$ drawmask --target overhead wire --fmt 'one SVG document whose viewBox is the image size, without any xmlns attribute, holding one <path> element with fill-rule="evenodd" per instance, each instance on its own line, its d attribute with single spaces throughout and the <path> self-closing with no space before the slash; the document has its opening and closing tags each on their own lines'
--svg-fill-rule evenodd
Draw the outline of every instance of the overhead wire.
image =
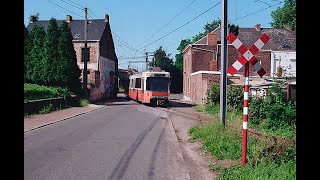
<svg viewBox="0 0 320 180">
<path fill-rule="evenodd" d="M 84 9 L 84 6 L 81 5 L 73 1 L 69 0 L 66 0 L 74 4 L 75 5 L 76 5 L 81 8 Z"/>
<path fill-rule="evenodd" d="M 181 11 L 175 16 L 167 23 L 163 26 L 157 31 L 148 38 L 138 45 L 137 48 L 151 38 L 159 32 L 164 28 L 170 23 L 177 17 L 181 14 L 189 7 L 197 0 L 193 0 L 192 2 Z"/>
<path fill-rule="evenodd" d="M 84 16 L 78 14 L 63 7 L 55 3 L 50 0 L 46 0 L 53 4 L 67 11 L 80 17 L 85 18 Z"/>
<path fill-rule="evenodd" d="M 284 2 L 279 2 L 279 3 L 272 5 L 268 7 L 264 8 L 261 9 L 252 13 L 242 16 L 231 21 L 229 22 L 233 22 L 238 20 L 252 15 L 258 13 L 262 11 L 270 8 L 278 5 Z"/>
<path fill-rule="evenodd" d="M 110 30 L 112 34 L 116 35 L 115 36 L 116 41 L 117 40 L 122 44 L 129 49 L 133 51 L 137 51 L 137 49 L 136 49 L 128 43 L 120 38 L 116 33 Z M 90 9 L 89 10 L 90 12 L 97 17 L 94 12 Z M 102 25 L 97 22 L 98 25 L 104 29 L 103 25 Z M 93 19 L 93 18 L 89 13 L 88 15 Z"/>
<path fill-rule="evenodd" d="M 59 0 L 69 5 L 81 10 L 85 10 L 84 9 L 83 7 L 79 7 L 69 3 L 64 0 Z"/>
<path fill-rule="evenodd" d="M 201 16 L 215 7 L 222 2 L 220 2 L 216 3 L 214 6 L 212 6 L 208 9 L 192 19 L 179 27 L 170 32 L 158 39 L 146 45 L 139 49 L 142 49 L 148 46 L 153 44 L 158 41 L 166 37 L 176 31 L 180 29 L 188 24 Z"/>
</svg>

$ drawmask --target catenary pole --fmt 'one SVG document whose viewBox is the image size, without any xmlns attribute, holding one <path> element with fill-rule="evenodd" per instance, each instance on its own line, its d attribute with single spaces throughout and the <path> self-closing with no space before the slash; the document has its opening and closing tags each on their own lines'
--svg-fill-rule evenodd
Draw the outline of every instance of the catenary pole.
<svg viewBox="0 0 320 180">
<path fill-rule="evenodd" d="M 227 0 L 222 0 L 222 19 L 221 24 L 222 22 L 221 31 L 221 64 L 220 89 L 220 121 L 223 126 L 224 127 L 225 127 L 226 111 L 226 91 L 227 77 L 226 79 L 227 73 L 226 75 L 227 67 L 226 69 L 227 63 L 227 37 L 226 39 L 227 33 Z"/>
<path fill-rule="evenodd" d="M 84 35 L 84 60 L 83 77 L 83 91 L 85 99 L 88 99 L 87 82 L 87 56 L 88 58 L 87 53 L 87 7 L 84 8 L 85 14 L 85 18 Z"/>
</svg>

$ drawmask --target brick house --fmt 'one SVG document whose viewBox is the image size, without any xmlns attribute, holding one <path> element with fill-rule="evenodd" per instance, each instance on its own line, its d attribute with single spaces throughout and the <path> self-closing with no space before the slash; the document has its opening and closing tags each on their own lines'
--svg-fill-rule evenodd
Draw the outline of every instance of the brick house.
<svg viewBox="0 0 320 180">
<path fill-rule="evenodd" d="M 90 101 L 95 101 L 99 100 L 103 98 L 108 98 L 116 96 L 116 92 L 118 91 L 118 81 L 116 81 L 118 74 L 118 60 L 116 54 L 113 40 L 109 22 L 109 15 L 106 14 L 104 19 L 98 19 L 88 20 L 87 29 L 88 27 L 87 37 L 88 59 L 87 65 L 88 79 L 88 93 Z M 83 62 L 84 58 L 84 28 L 85 20 L 73 20 L 71 15 L 67 15 L 65 20 L 57 20 L 58 27 L 65 21 L 69 24 L 73 38 L 74 50 L 75 48 L 77 59 L 77 63 L 81 71 L 81 80 L 82 80 L 84 64 Z M 45 31 L 46 31 L 50 20 L 37 20 L 32 16 L 30 16 L 30 21 L 27 27 L 30 33 L 34 24 L 42 25 Z"/>
<path fill-rule="evenodd" d="M 220 83 L 220 65 L 221 59 L 220 55 L 221 49 L 221 30 L 219 26 L 218 28 L 209 33 L 204 37 L 196 42 L 187 46 L 183 52 L 183 99 L 196 104 L 205 104 L 207 93 L 213 82 Z M 239 28 L 239 32 L 238 37 L 243 44 L 248 48 L 253 44 L 261 37 L 263 33 L 266 33 L 270 38 L 269 42 L 258 52 L 255 55 L 267 73 L 261 79 L 252 66 L 249 68 L 250 74 L 250 81 L 254 81 L 249 84 L 263 82 L 263 78 L 273 77 L 276 72 L 277 65 L 277 60 L 281 56 L 285 56 L 289 53 L 292 63 L 287 65 L 292 67 L 295 76 L 296 33 L 289 28 L 263 28 L 258 24 L 253 28 Z M 241 55 L 233 45 L 228 44 L 227 60 L 228 59 L 227 67 L 231 66 L 237 59 Z M 228 84 L 242 84 L 243 78 L 244 68 L 242 68 L 233 76 L 227 74 Z"/>
</svg>

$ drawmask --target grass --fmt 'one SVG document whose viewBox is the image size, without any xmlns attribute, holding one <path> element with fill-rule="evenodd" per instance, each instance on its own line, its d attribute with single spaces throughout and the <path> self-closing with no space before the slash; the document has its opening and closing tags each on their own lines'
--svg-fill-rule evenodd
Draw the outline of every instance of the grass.
<svg viewBox="0 0 320 180">
<path fill-rule="evenodd" d="M 33 84 L 24 83 L 24 99 L 27 100 L 38 100 L 51 98 L 66 97 L 70 96 L 72 93 L 66 89 L 58 87 L 50 87 Z M 80 99 L 79 101 L 74 104 L 70 104 L 55 106 L 52 104 L 50 104 L 44 107 L 37 112 L 32 113 L 32 114 L 26 113 L 24 113 L 24 118 L 26 118 L 33 114 L 47 114 L 53 111 L 60 110 L 68 108 L 75 106 L 82 106 L 80 107 L 88 106 L 89 102 L 88 100 L 84 99 Z"/>
<path fill-rule="evenodd" d="M 84 106 L 88 106 L 89 102 L 88 100 L 84 99 L 80 99 L 79 102 L 79 106 L 84 107 Z"/>
<path fill-rule="evenodd" d="M 188 131 L 191 136 L 189 142 L 198 141 L 202 142 L 203 148 L 207 151 L 211 153 L 216 160 L 208 167 L 213 171 L 217 171 L 221 179 L 296 179 L 296 156 L 295 143 L 291 144 L 282 143 L 282 144 L 271 141 L 266 138 L 259 137 L 248 133 L 247 144 L 247 162 L 245 166 L 239 165 L 241 164 L 242 146 L 242 131 L 241 127 L 243 119 L 242 113 L 235 110 L 229 109 L 226 115 L 226 128 L 222 127 L 219 121 L 219 105 L 210 106 L 208 105 L 204 105 L 195 107 L 198 112 L 205 112 L 211 114 L 215 120 L 208 124 L 194 126 Z M 295 141 L 295 127 L 291 126 L 280 128 L 275 131 L 267 130 L 262 125 L 254 128 L 266 135 L 290 139 Z M 239 162 L 226 167 L 222 162 L 222 161 L 226 162 L 228 160 L 235 162 Z"/>
<path fill-rule="evenodd" d="M 243 166 L 238 166 L 228 169 L 223 169 L 222 168 L 221 179 L 236 180 L 253 180 L 251 179 L 259 180 L 275 180 L 273 179 L 282 180 L 295 180 L 296 178 L 296 167 L 295 169 L 296 162 L 294 161 L 290 161 L 286 163 L 277 164 L 272 162 L 270 163 L 259 163 L 252 166 L 251 165 Z"/>
</svg>

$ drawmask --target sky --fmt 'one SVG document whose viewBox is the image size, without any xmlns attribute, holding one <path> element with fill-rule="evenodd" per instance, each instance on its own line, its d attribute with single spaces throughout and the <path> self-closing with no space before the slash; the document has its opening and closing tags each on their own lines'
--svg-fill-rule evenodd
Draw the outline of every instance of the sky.
<svg viewBox="0 0 320 180">
<path fill-rule="evenodd" d="M 222 19 L 221 11 L 222 5 L 222 0 L 121 0 L 24 0 L 24 24 L 27 26 L 29 22 L 29 16 L 39 13 L 39 20 L 48 20 L 53 17 L 58 20 L 65 20 L 67 15 L 71 15 L 73 19 L 84 19 L 84 10 L 80 7 L 88 7 L 88 19 L 104 19 L 106 13 L 108 14 L 116 52 L 119 62 L 119 69 L 127 69 L 130 61 L 130 67 L 136 68 L 140 71 L 145 70 L 146 64 L 140 61 L 145 61 L 144 52 L 153 52 L 161 46 L 164 51 L 174 60 L 177 53 L 177 49 L 182 39 L 191 39 L 200 32 L 204 31 L 203 27 L 206 23 L 210 23 L 215 20 Z M 252 27 L 260 23 L 262 28 L 266 28 L 271 27 L 270 22 L 272 23 L 271 12 L 284 5 L 283 0 L 228 0 L 228 21 L 243 28 Z"/>
</svg>

